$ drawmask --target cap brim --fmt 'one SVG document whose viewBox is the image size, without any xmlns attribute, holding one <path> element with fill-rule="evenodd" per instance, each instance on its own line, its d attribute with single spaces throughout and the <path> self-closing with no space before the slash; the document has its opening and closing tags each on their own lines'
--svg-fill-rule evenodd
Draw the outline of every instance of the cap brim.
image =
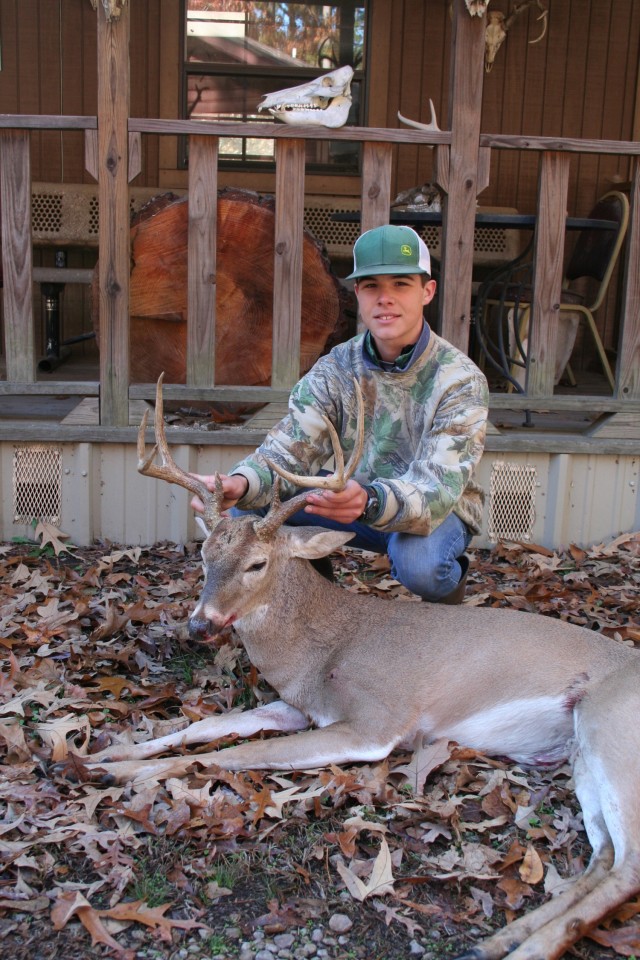
<svg viewBox="0 0 640 960">
<path fill-rule="evenodd" d="M 407 276 L 416 274 L 423 275 L 430 277 L 431 275 L 428 271 L 423 268 L 418 266 L 409 268 L 403 266 L 383 264 L 384 265 L 370 265 L 356 269 L 344 279 L 356 279 L 367 276 L 386 275 L 403 275 Z"/>
</svg>

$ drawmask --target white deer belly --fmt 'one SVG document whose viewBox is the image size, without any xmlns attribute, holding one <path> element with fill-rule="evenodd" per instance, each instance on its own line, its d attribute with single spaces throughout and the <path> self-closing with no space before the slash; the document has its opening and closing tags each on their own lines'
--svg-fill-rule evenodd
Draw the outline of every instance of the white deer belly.
<svg viewBox="0 0 640 960">
<path fill-rule="evenodd" d="M 491 706 L 456 721 L 431 728 L 430 735 L 434 740 L 444 737 L 456 740 L 459 744 L 477 749 L 490 755 L 506 756 L 517 762 L 534 765 L 557 763 L 568 756 L 569 742 L 573 735 L 573 713 L 564 695 L 553 697 L 523 698 Z"/>
</svg>

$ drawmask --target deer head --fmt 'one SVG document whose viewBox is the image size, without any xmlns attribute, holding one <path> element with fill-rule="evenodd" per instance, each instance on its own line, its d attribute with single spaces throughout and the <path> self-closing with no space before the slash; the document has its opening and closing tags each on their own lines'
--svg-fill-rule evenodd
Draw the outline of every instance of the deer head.
<svg viewBox="0 0 640 960">
<path fill-rule="evenodd" d="M 356 443 L 346 466 L 338 435 L 332 423 L 323 416 L 332 444 L 335 468 L 330 476 L 298 476 L 267 460 L 271 470 L 305 490 L 285 502 L 280 502 L 277 477 L 273 487 L 271 503 L 266 517 L 230 517 L 222 512 L 223 492 L 220 477 L 216 473 L 213 492 L 197 478 L 178 467 L 172 457 L 167 443 L 163 416 L 162 375 L 158 379 L 156 391 L 155 426 L 156 443 L 149 455 L 145 450 L 146 411 L 138 432 L 138 471 L 142 474 L 177 484 L 199 497 L 203 504 L 206 536 L 202 549 L 205 577 L 202 595 L 190 620 L 190 634 L 198 640 L 220 630 L 245 616 L 267 600 L 276 572 L 292 557 L 311 559 L 326 555 L 350 539 L 353 534 L 326 530 L 295 528 L 280 529 L 290 517 L 304 506 L 310 488 L 317 490 L 341 490 L 353 474 L 361 456 L 364 438 L 364 405 L 359 383 L 354 379 L 358 413 Z M 161 464 L 154 463 L 159 451 Z"/>
<path fill-rule="evenodd" d="M 528 42 L 532 45 L 542 40 L 546 32 L 548 11 L 543 5 L 541 0 L 522 0 L 516 4 L 508 17 L 500 11 L 489 11 L 485 35 L 485 69 L 487 73 L 491 71 L 497 54 L 507 35 L 508 31 L 517 17 L 523 13 L 532 5 L 537 6 L 541 13 L 537 20 L 543 20 L 543 29 L 539 36 Z"/>
</svg>

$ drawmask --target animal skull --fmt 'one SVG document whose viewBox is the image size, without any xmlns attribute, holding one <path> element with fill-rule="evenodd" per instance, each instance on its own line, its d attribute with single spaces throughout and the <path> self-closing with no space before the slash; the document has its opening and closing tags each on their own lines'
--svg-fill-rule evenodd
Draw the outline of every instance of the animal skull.
<svg viewBox="0 0 640 960">
<path fill-rule="evenodd" d="M 497 53 L 507 34 L 507 30 L 505 27 L 505 14 L 499 11 L 491 11 L 488 15 L 488 20 L 485 33 L 485 71 L 490 73 Z"/>
<path fill-rule="evenodd" d="M 351 105 L 350 86 L 354 71 L 351 66 L 344 66 L 318 78 L 292 88 L 288 88 L 265 95 L 258 107 L 259 111 L 267 109 L 272 116 L 286 123 L 294 125 L 321 125 L 332 129 L 345 125 Z"/>
<path fill-rule="evenodd" d="M 517 17 L 535 3 L 541 13 L 537 20 L 543 20 L 543 28 L 539 36 L 528 42 L 532 44 L 538 43 L 546 34 L 548 11 L 544 6 L 541 0 L 522 0 L 515 4 L 512 11 L 508 17 L 500 11 L 492 11 L 488 13 L 488 20 L 485 33 L 485 69 L 487 73 L 491 71 L 498 51 L 504 41 L 511 26 Z"/>
<path fill-rule="evenodd" d="M 477 15 L 478 16 L 482 16 L 485 12 L 488 6 L 489 0 L 465 0 L 466 6 L 468 11 L 471 16 Z"/>
</svg>

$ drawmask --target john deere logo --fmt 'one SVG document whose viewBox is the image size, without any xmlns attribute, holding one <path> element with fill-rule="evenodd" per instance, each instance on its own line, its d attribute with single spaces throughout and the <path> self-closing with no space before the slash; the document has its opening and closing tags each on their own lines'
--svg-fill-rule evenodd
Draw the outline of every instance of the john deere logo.
<svg viewBox="0 0 640 960">
<path fill-rule="evenodd" d="M 404 256 L 412 256 L 413 252 L 412 247 L 408 244 L 403 244 L 401 247 L 401 254 Z"/>
</svg>

